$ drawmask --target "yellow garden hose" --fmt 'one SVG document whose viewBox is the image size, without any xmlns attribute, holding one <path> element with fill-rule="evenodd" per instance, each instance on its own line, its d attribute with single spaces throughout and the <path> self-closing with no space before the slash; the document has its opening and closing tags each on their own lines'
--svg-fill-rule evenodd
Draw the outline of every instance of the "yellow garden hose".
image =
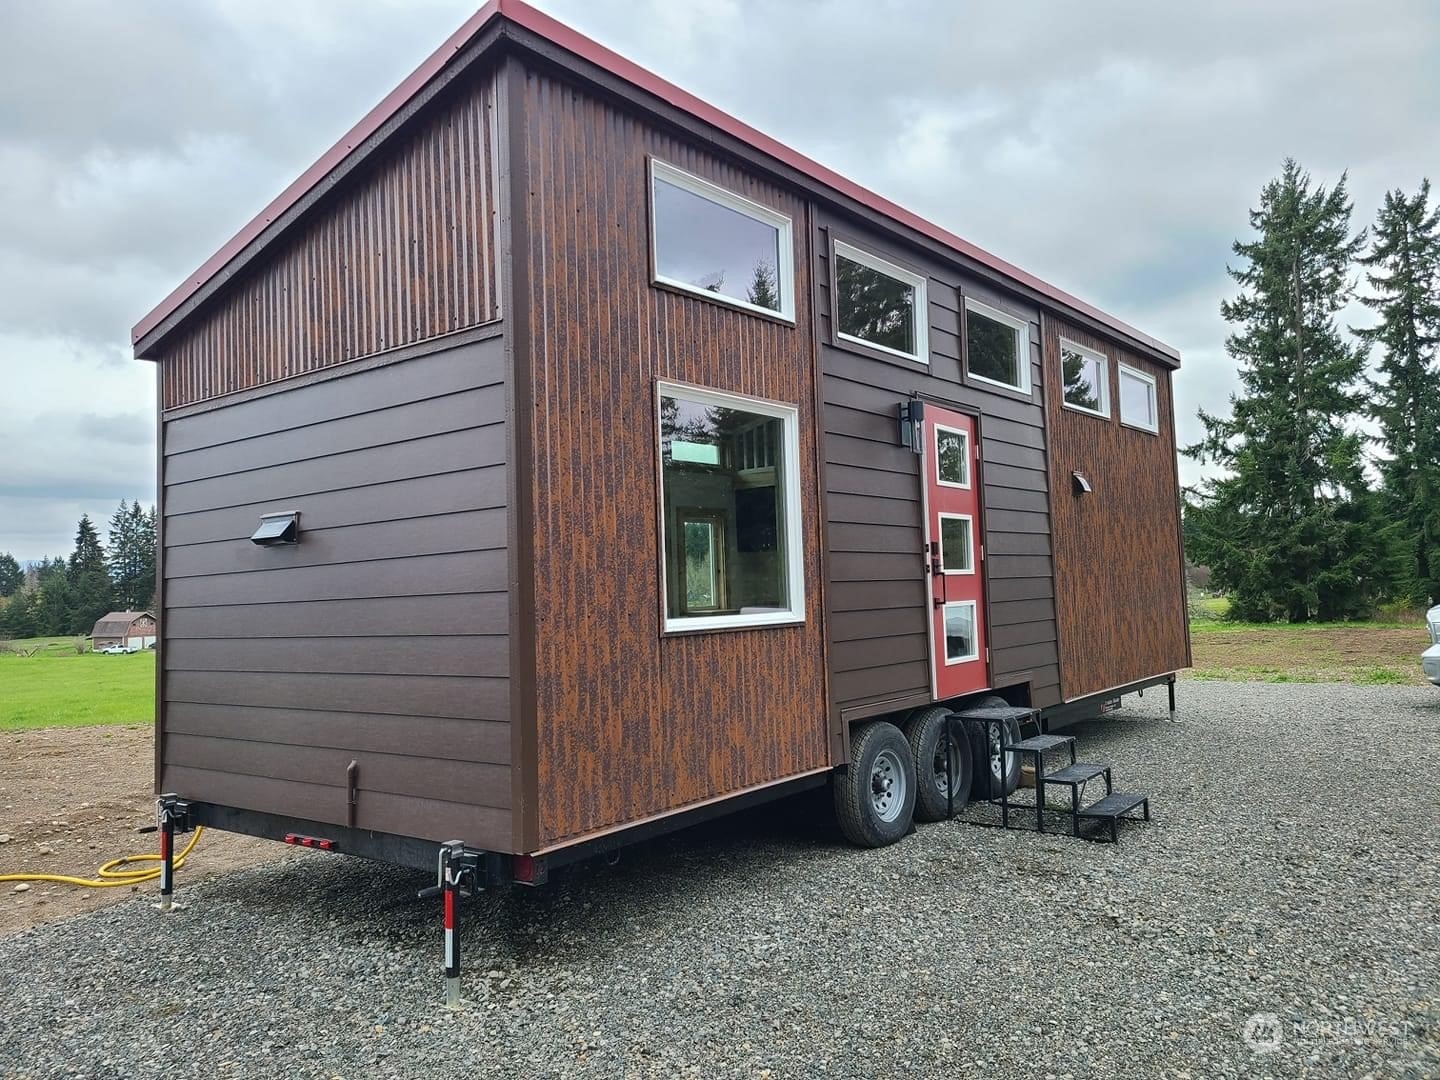
<svg viewBox="0 0 1440 1080">
<path fill-rule="evenodd" d="M 141 863 L 161 863 L 161 854 L 136 854 L 113 859 L 100 866 L 94 879 L 88 879 L 59 874 L 25 873 L 0 875 L 0 882 L 46 882 L 92 888 L 105 888 L 135 885 L 158 879 L 161 874 L 161 866 L 123 869 Z M 195 846 L 204 830 L 203 827 L 196 827 L 189 841 L 174 857 L 173 868 L 177 870 L 182 867 L 186 857 Z"/>
</svg>

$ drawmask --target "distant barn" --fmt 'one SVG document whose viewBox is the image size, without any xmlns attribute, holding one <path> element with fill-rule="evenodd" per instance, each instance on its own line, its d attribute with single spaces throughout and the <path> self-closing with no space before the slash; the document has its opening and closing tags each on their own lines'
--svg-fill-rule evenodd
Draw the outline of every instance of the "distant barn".
<svg viewBox="0 0 1440 1080">
<path fill-rule="evenodd" d="M 158 624 L 154 615 L 147 611 L 120 611 L 106 614 L 95 625 L 90 636 L 93 649 L 100 649 L 112 644 L 130 645 L 136 648 L 147 648 L 156 643 L 158 632 Z"/>
</svg>

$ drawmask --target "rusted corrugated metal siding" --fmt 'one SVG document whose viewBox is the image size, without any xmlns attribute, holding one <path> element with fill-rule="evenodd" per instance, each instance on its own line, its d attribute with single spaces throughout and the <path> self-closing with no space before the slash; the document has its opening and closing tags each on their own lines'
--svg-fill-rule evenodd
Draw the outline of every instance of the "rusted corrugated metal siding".
<svg viewBox="0 0 1440 1080">
<path fill-rule="evenodd" d="M 496 145 L 499 121 L 493 75 L 485 75 L 450 93 L 396 148 L 331 194 L 288 237 L 281 250 L 248 269 L 160 349 L 163 407 L 172 408 L 272 382 L 486 323 L 499 317 Z"/>
<path fill-rule="evenodd" d="M 814 248 L 820 299 L 828 527 L 832 657 L 835 699 L 842 715 L 852 718 L 928 702 L 932 698 L 928 646 L 929 595 L 924 567 L 922 508 L 917 456 L 898 442 L 897 405 L 913 394 L 980 411 L 986 561 L 992 683 L 1029 681 L 1036 706 L 1060 701 L 1043 401 L 1046 374 L 1040 364 L 1038 310 L 914 251 L 893 244 L 834 216 L 820 215 Z M 928 279 L 930 364 L 876 357 L 834 343 L 829 283 L 830 235 L 923 271 Z M 986 389 L 962 376 L 962 292 L 1024 319 L 1031 325 L 1032 393 L 1029 399 Z"/>
<path fill-rule="evenodd" d="M 510 697 L 504 341 L 500 337 L 373 367 L 342 369 L 328 378 L 165 420 L 162 433 L 163 651 L 161 789 L 207 802 L 337 824 L 347 822 L 347 765 L 358 762 L 357 827 L 438 840 L 458 838 L 486 848 L 508 850 L 511 834 Z M 300 511 L 302 540 L 294 547 L 259 548 L 248 541 L 262 512 Z"/>
<path fill-rule="evenodd" d="M 1051 317 L 1046 320 L 1044 351 L 1047 373 L 1059 372 L 1059 336 L 1106 354 L 1112 416 L 1105 419 L 1062 408 L 1061 379 L 1048 380 L 1055 560 L 1062 682 L 1067 701 L 1189 666 L 1189 649 L 1180 546 L 1179 498 L 1175 473 L 1175 430 L 1170 370 Z M 1160 424 L 1158 435 L 1122 425 L 1119 419 L 1118 366 L 1122 362 L 1156 377 Z M 1080 471 L 1091 483 L 1093 492 L 1077 498 L 1071 491 L 1071 472 Z"/>
<path fill-rule="evenodd" d="M 531 281 L 528 310 L 534 401 L 534 546 L 540 841 L 550 844 L 829 764 L 819 566 L 812 327 L 804 202 L 545 74 L 529 73 L 522 107 L 528 160 L 528 249 Z M 800 419 L 808 620 L 801 626 L 664 637 L 660 629 L 655 379 L 674 379 L 797 405 Z M 792 215 L 797 249 L 797 325 L 791 326 L 649 285 L 647 153 Z"/>
</svg>

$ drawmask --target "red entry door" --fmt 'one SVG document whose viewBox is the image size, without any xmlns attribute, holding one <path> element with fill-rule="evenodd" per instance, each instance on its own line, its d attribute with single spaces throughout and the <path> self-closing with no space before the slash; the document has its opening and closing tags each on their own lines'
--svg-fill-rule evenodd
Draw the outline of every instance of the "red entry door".
<svg viewBox="0 0 1440 1080">
<path fill-rule="evenodd" d="M 926 542 L 930 585 L 932 682 L 936 699 L 941 701 L 989 687 L 981 563 L 982 557 L 977 444 L 974 418 L 925 403 L 923 417 L 924 450 L 921 459 L 924 476 Z"/>
</svg>

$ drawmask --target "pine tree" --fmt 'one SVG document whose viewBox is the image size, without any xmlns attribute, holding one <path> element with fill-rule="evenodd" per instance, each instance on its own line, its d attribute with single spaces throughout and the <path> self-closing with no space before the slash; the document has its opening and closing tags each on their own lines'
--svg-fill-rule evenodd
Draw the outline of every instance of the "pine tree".
<svg viewBox="0 0 1440 1080">
<path fill-rule="evenodd" d="M 0 633 L 9 638 L 29 638 L 37 635 L 34 606 L 37 598 L 33 591 L 16 591 L 0 608 Z"/>
<path fill-rule="evenodd" d="M 25 575 L 18 562 L 13 555 L 4 551 L 0 556 L 0 597 L 7 597 L 12 596 L 20 590 L 24 583 Z"/>
<path fill-rule="evenodd" d="M 113 608 L 113 591 L 105 556 L 97 531 L 87 515 L 83 515 L 78 524 L 74 551 L 67 565 L 66 578 L 69 587 L 71 616 L 65 628 L 56 633 L 89 634 L 95 623 Z"/>
<path fill-rule="evenodd" d="M 54 560 L 43 560 L 38 571 L 37 585 L 29 608 L 33 622 L 33 634 L 41 636 L 58 636 L 70 634 L 75 620 L 74 595 L 67 576 L 65 559 L 61 558 Z"/>
<path fill-rule="evenodd" d="M 1437 363 L 1437 346 L 1440 342 L 1440 206 L 1429 208 L 1430 184 L 1426 178 L 1413 198 L 1398 190 L 1387 193 L 1375 223 L 1373 247 L 1360 261 L 1368 268 L 1367 277 L 1374 294 L 1360 299 L 1380 315 L 1380 324 L 1354 331 L 1367 343 L 1381 346 L 1378 368 L 1384 379 L 1371 379 L 1368 412 L 1379 425 L 1382 456 L 1379 462 L 1386 508 L 1393 518 L 1405 524 L 1409 600 L 1421 602 L 1440 601 L 1440 367 Z"/>
<path fill-rule="evenodd" d="M 126 610 L 139 610 L 148 607 L 154 590 L 155 558 L 154 511 L 145 512 L 137 500 L 133 505 L 123 500 L 110 521 L 108 532 L 108 566 L 114 589 L 115 603 Z"/>
<path fill-rule="evenodd" d="M 780 304 L 775 272 L 767 262 L 761 261 L 756 264 L 747 293 L 747 301 L 760 307 L 778 311 Z"/>
<path fill-rule="evenodd" d="M 1235 242 L 1233 250 L 1244 262 L 1228 271 L 1241 288 L 1237 297 L 1221 304 L 1222 315 L 1234 328 L 1225 345 L 1237 365 L 1242 392 L 1232 396 L 1229 418 L 1200 413 L 1206 437 L 1184 452 L 1200 461 L 1221 465 L 1226 474 L 1202 483 L 1194 503 L 1193 559 L 1211 567 L 1216 583 L 1230 591 L 1231 609 L 1239 619 L 1302 621 L 1363 616 L 1392 589 L 1398 570 L 1400 530 L 1385 521 L 1363 475 L 1360 436 L 1346 429 L 1347 419 L 1357 411 L 1365 351 L 1342 336 L 1334 318 L 1354 294 L 1351 265 L 1364 246 L 1364 232 L 1352 237 L 1345 175 L 1331 190 L 1315 185 L 1294 161 L 1286 159 L 1281 176 L 1263 187 L 1260 208 L 1249 213 L 1255 239 Z"/>
</svg>

